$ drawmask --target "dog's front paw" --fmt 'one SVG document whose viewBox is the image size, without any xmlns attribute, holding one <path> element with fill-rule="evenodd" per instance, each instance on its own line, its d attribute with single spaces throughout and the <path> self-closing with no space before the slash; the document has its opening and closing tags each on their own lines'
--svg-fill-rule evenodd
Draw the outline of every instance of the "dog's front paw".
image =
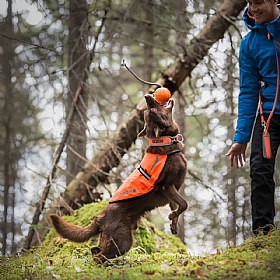
<svg viewBox="0 0 280 280">
<path fill-rule="evenodd" d="M 172 228 L 172 225 L 170 225 L 170 229 L 172 234 L 177 234 L 177 226 L 176 228 Z"/>
<path fill-rule="evenodd" d="M 170 229 L 172 234 L 177 234 L 177 225 L 175 225 L 172 223 L 171 222 Z"/>
<path fill-rule="evenodd" d="M 168 220 L 173 220 L 178 216 L 176 211 L 174 211 L 170 213 L 168 217 L 170 219 Z"/>
</svg>

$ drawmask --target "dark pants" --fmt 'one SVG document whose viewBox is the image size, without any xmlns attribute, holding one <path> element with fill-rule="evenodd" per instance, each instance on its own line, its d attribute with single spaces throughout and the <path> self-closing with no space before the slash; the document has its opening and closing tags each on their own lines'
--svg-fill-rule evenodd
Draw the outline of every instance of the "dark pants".
<svg viewBox="0 0 280 280">
<path fill-rule="evenodd" d="M 261 230 L 266 233 L 274 226 L 275 208 L 274 193 L 275 195 L 275 184 L 274 177 L 275 159 L 280 142 L 280 115 L 274 115 L 270 122 L 269 129 L 272 154 L 272 159 L 267 159 L 263 158 L 262 147 L 262 137 L 263 127 L 261 126 L 260 117 L 257 117 L 252 138 L 252 144 L 250 162 L 251 192 L 252 218 L 252 222 L 253 232 L 257 234 Z M 265 120 L 269 116 L 265 114 Z"/>
</svg>

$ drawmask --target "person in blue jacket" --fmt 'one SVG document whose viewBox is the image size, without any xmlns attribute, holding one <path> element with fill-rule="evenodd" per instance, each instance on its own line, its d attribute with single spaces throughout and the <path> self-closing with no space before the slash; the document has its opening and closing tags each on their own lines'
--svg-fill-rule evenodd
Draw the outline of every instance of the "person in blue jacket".
<svg viewBox="0 0 280 280">
<path fill-rule="evenodd" d="M 275 208 L 275 185 L 274 176 L 275 160 L 280 141 L 280 97 L 275 101 L 277 91 L 279 91 L 279 81 L 280 77 L 278 62 L 280 65 L 280 8 L 277 0 L 247 0 L 248 6 L 245 11 L 243 19 L 250 31 L 241 41 L 239 56 L 240 82 L 240 91 L 238 99 L 238 116 L 235 134 L 233 138 L 234 142 L 230 149 L 226 154 L 230 159 L 231 166 L 242 167 L 246 159 L 245 154 L 247 146 L 252 134 L 250 165 L 251 189 L 252 223 L 253 232 L 257 235 L 261 231 L 265 234 L 274 228 Z M 270 121 L 268 131 L 270 135 L 271 153 L 271 159 L 265 158 L 263 154 L 263 138 L 264 124 L 261 120 L 261 114 L 257 112 L 259 101 L 259 91 L 261 94 L 261 99 L 263 111 L 263 115 L 266 122 L 272 110 L 275 102 L 276 106 Z"/>
</svg>

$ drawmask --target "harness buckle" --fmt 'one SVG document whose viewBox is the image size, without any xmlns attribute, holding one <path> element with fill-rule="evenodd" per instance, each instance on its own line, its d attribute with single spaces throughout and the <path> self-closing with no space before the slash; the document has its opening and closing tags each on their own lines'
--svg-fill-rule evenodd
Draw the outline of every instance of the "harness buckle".
<svg viewBox="0 0 280 280">
<path fill-rule="evenodd" d="M 178 142 L 183 142 L 184 140 L 184 138 L 182 134 L 178 134 L 177 136 Z"/>
<path fill-rule="evenodd" d="M 175 135 L 177 136 L 171 136 L 170 139 L 171 137 L 171 142 L 172 144 L 180 142 L 183 142 L 184 139 L 182 135 L 180 134 Z"/>
</svg>

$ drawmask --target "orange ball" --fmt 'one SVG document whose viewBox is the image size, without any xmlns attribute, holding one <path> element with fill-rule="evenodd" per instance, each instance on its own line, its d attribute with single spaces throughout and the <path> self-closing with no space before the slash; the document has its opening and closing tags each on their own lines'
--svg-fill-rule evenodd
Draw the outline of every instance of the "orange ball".
<svg viewBox="0 0 280 280">
<path fill-rule="evenodd" d="M 165 103 L 171 98 L 171 94 L 169 90 L 168 89 L 164 87 L 161 87 L 157 89 L 154 93 L 154 97 L 157 102 L 161 104 L 164 103 Z"/>
</svg>

